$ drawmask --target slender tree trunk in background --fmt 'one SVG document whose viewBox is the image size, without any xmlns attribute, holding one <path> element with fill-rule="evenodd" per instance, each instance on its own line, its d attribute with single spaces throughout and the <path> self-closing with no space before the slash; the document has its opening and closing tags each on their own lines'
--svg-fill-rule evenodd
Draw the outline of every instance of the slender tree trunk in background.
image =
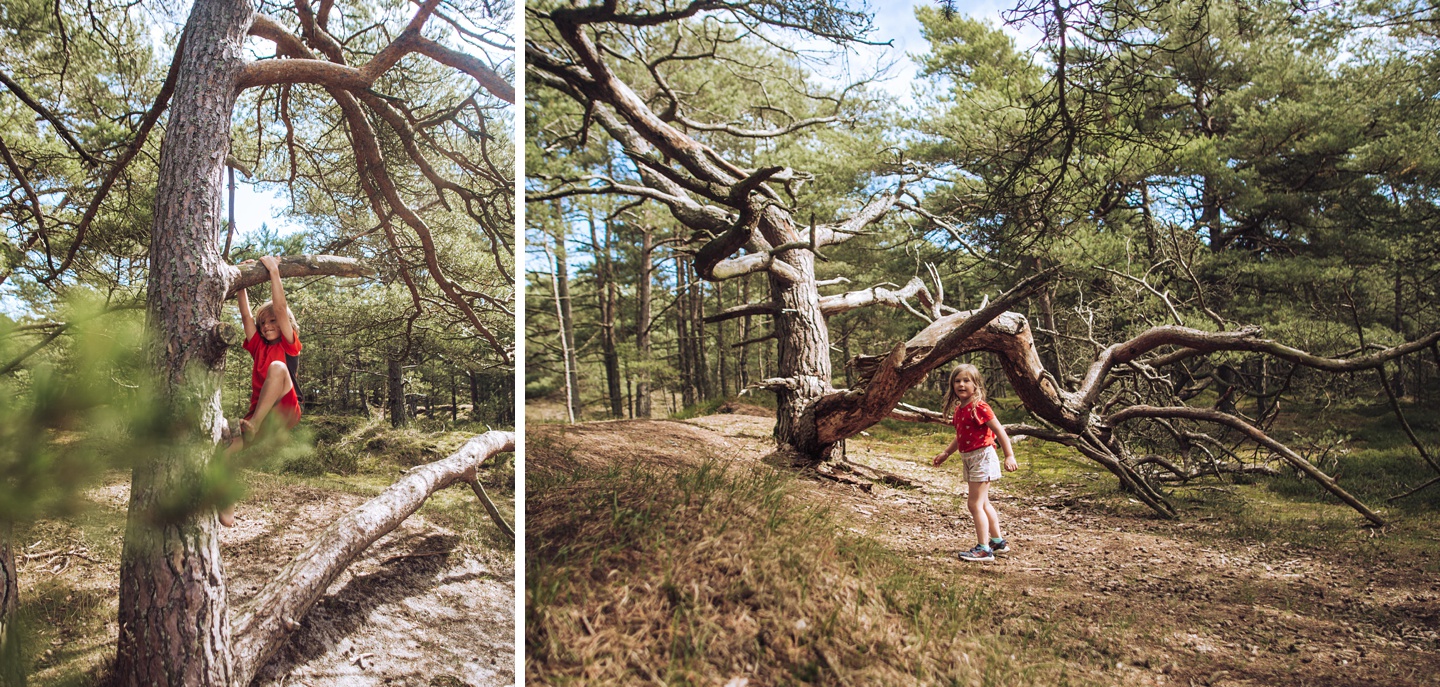
<svg viewBox="0 0 1440 687">
<path fill-rule="evenodd" d="M 480 394 L 478 374 L 473 371 L 467 370 L 466 375 L 468 380 L 471 405 L 470 417 L 471 421 L 479 421 Z"/>
<path fill-rule="evenodd" d="M 1393 292 L 1394 300 L 1392 329 L 1397 333 L 1402 340 L 1406 340 L 1406 333 L 1404 329 L 1403 310 L 1403 286 L 1401 265 L 1397 259 L 1395 263 L 1395 270 L 1393 286 Z M 1403 398 L 1407 390 L 1405 376 L 1405 359 L 1396 360 L 1396 371 L 1393 377 L 1392 386 L 1396 395 Z"/>
<path fill-rule="evenodd" d="M 397 428 L 405 426 L 408 420 L 405 399 L 402 361 L 392 359 L 387 361 L 387 387 L 388 409 L 392 426 Z"/>
<path fill-rule="evenodd" d="M 716 323 L 715 348 L 718 363 L 717 365 L 718 397 L 722 398 L 727 396 L 729 392 L 729 378 L 727 366 L 727 347 L 724 333 L 725 323 L 721 321 Z M 723 312 L 724 308 L 723 295 L 724 282 L 714 284 L 715 292 L 716 312 Z"/>
<path fill-rule="evenodd" d="M 1060 349 L 1060 342 L 1058 338 L 1058 331 L 1053 310 L 1052 291 L 1054 287 L 1046 287 L 1039 292 L 1036 298 L 1040 311 L 1042 327 L 1048 332 L 1056 332 L 1052 334 L 1046 334 L 1045 338 L 1049 345 L 1039 350 L 1044 366 L 1063 378 L 1063 368 L 1061 364 Z"/>
<path fill-rule="evenodd" d="M 456 383 L 454 371 L 449 373 L 449 377 L 451 396 L 451 408 L 452 422 L 458 421 L 458 404 Z"/>
<path fill-rule="evenodd" d="M 636 342 L 638 358 L 641 366 L 635 386 L 634 398 L 635 402 L 633 416 L 647 418 L 652 416 L 651 397 L 651 355 L 652 297 L 654 236 L 653 229 L 647 225 L 642 231 L 642 241 L 640 259 L 640 276 L 637 295 Z"/>
<path fill-rule="evenodd" d="M 222 324 L 221 310 L 235 271 L 223 262 L 219 242 L 223 181 L 238 74 L 245 61 L 243 46 L 255 9 L 247 0 L 197 0 L 188 17 L 179 71 L 160 157 L 151 240 L 147 297 L 152 358 L 177 419 L 192 441 L 177 441 L 144 457 L 133 470 L 127 530 L 121 555 L 117 655 L 112 678 L 115 685 L 231 685 L 234 670 L 225 578 L 219 553 L 215 510 L 197 503 L 203 475 L 225 423 L 221 410 L 220 386 L 228 340 L 238 338 L 229 324 Z"/>
<path fill-rule="evenodd" d="M 26 683 L 26 670 L 19 638 L 13 631 L 14 614 L 18 604 L 18 582 L 13 545 L 13 524 L 7 523 L 0 525 L 0 687 L 20 687 Z"/>
<path fill-rule="evenodd" d="M 580 418 L 580 406 L 577 361 L 575 352 L 574 327 L 568 280 L 568 268 L 565 242 L 563 233 L 555 236 L 554 249 L 555 268 L 554 281 L 560 324 L 560 329 L 567 381 L 567 403 L 569 415 L 573 420 Z"/>
<path fill-rule="evenodd" d="M 690 288 L 688 301 L 690 308 L 692 342 L 693 360 L 696 374 L 697 398 L 702 401 L 714 398 L 709 359 L 705 339 L 704 308 L 704 294 L 705 284 L 694 271 L 693 265 L 687 262 L 687 268 L 691 270 Z"/>
<path fill-rule="evenodd" d="M 689 331 L 690 317 L 688 301 L 689 289 L 689 269 L 684 259 L 677 256 L 675 260 L 677 281 L 674 311 L 677 331 L 678 365 L 682 393 L 683 405 L 688 407 L 698 402 L 697 394 L 695 357 L 692 352 L 692 339 Z"/>
<path fill-rule="evenodd" d="M 602 357 L 605 373 L 611 418 L 622 418 L 625 413 L 620 379 L 619 358 L 616 347 L 615 326 L 615 296 L 612 270 L 611 241 L 612 233 L 609 223 L 606 224 L 603 244 L 599 239 L 592 209 L 587 211 L 592 250 L 596 258 L 597 293 L 599 301 Z"/>
<path fill-rule="evenodd" d="M 739 385 L 740 389 L 748 387 L 750 383 L 748 364 L 748 357 L 749 345 L 742 345 L 739 350 L 738 359 Z M 739 336 L 740 341 L 747 341 L 751 338 L 752 326 L 752 317 L 747 314 L 742 319 L 741 330 Z M 750 285 L 751 275 L 747 274 L 741 278 L 740 286 L 741 292 L 741 303 L 750 303 Z"/>
</svg>

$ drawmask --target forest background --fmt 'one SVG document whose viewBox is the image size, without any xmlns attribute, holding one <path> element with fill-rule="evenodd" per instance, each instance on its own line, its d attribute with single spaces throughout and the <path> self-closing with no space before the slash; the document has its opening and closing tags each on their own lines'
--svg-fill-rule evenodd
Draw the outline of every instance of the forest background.
<svg viewBox="0 0 1440 687">
<path fill-rule="evenodd" d="M 823 285 L 895 289 L 916 276 L 958 309 L 980 306 L 1028 274 L 1063 264 L 1063 275 L 1023 301 L 1045 368 L 1073 390 L 1098 351 L 1156 325 L 1177 325 L 1219 332 L 1251 328 L 1294 348 L 1339 357 L 1424 339 L 1436 331 L 1433 182 L 1435 130 L 1433 42 L 1425 7 L 1402 2 L 1327 5 L 1180 3 L 1139 6 L 1079 2 L 1058 17 L 1046 6 L 1024 3 L 988 19 L 965 16 L 971 8 L 917 5 L 915 17 L 926 41 L 903 56 L 886 46 L 898 14 L 886 10 L 864 36 L 783 30 L 784 20 L 731 27 L 714 19 L 668 22 L 616 36 L 655 64 L 649 73 L 614 68 L 665 121 L 746 170 L 776 164 L 804 175 L 783 183 L 799 224 L 835 222 L 904 182 L 900 206 L 817 260 L 814 278 Z M 711 281 L 696 275 L 693 261 L 706 236 L 677 224 L 643 188 L 634 160 L 587 111 L 540 80 L 529 103 L 530 263 L 527 302 L 527 398 L 567 393 L 574 417 L 643 417 L 721 401 L 775 374 L 776 345 L 763 311 L 737 309 L 764 294 L 763 273 Z M 1385 385 L 1370 371 L 1334 375 L 1264 355 L 1230 352 L 1185 363 L 1175 384 L 1184 400 L 1201 396 L 1264 427 L 1285 404 L 1387 403 L 1387 394 L 1421 408 L 1433 404 L 1437 351 L 1424 341 L 1384 368 Z M 932 320 L 861 307 L 827 317 L 836 388 L 851 385 L 853 356 L 882 353 Z M 1007 387 L 997 359 L 975 355 L 1000 397 Z M 1305 438 L 1316 445 L 1336 445 L 1346 429 L 1336 426 Z M 906 400 L 934 406 L 937 375 Z"/>
</svg>

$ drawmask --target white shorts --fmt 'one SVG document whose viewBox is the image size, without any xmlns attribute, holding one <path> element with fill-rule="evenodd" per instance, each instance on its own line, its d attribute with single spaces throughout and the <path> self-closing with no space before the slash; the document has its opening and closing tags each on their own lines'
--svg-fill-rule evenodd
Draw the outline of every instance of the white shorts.
<svg viewBox="0 0 1440 687">
<path fill-rule="evenodd" d="M 967 482 L 990 482 L 999 480 L 1002 474 L 998 455 L 993 446 L 987 446 L 973 451 L 960 453 L 965 470 Z"/>
</svg>

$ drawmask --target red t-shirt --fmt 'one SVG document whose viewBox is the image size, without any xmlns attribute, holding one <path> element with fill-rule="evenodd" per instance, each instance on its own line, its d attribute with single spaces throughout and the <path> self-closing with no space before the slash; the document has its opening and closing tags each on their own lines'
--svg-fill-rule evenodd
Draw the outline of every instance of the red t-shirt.
<svg viewBox="0 0 1440 687">
<path fill-rule="evenodd" d="M 993 410 L 983 401 L 973 401 L 955 410 L 952 423 L 956 431 L 958 452 L 968 452 L 995 445 L 995 434 L 987 425 L 995 416 Z"/>
<path fill-rule="evenodd" d="M 293 358 L 300 353 L 302 346 L 296 331 L 294 343 L 285 341 L 283 335 L 275 342 L 267 342 L 258 331 L 243 344 L 244 349 L 252 355 L 254 362 L 252 373 L 252 392 L 249 408 L 245 416 L 247 420 L 254 412 L 264 382 L 271 363 L 278 361 L 286 364 L 289 369 L 293 370 Z M 300 419 L 301 411 L 297 393 L 293 387 L 292 378 L 292 389 L 276 403 L 275 408 L 284 414 L 290 427 L 294 427 Z"/>
</svg>

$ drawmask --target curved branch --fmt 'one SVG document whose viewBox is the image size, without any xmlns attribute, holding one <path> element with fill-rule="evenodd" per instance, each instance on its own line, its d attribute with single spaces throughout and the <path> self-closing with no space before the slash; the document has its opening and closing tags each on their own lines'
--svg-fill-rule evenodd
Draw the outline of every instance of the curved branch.
<svg viewBox="0 0 1440 687">
<path fill-rule="evenodd" d="M 187 41 L 188 27 L 180 38 L 165 80 L 151 107 L 144 115 L 139 128 L 130 144 L 107 172 L 76 229 L 75 238 L 65 258 L 53 273 L 39 280 L 44 283 L 59 277 L 71 264 L 80 250 L 87 232 L 109 191 L 121 173 L 140 151 L 160 116 L 164 112 L 173 93 Z"/>
<path fill-rule="evenodd" d="M 429 57 L 437 62 L 464 72 L 473 78 L 478 84 L 497 97 L 511 104 L 515 104 L 515 88 L 496 72 L 485 65 L 476 57 L 447 47 L 422 36 L 416 40 L 416 51 Z"/>
<path fill-rule="evenodd" d="M 58 117 L 42 104 L 33 98 L 16 82 L 12 79 L 4 71 L 0 71 L 0 82 L 27 106 L 49 122 L 60 137 L 87 163 L 92 167 L 97 167 L 101 164 L 82 147 Z"/>
<path fill-rule="evenodd" d="M 1337 482 L 1283 444 L 1275 440 L 1259 429 L 1232 415 L 1215 410 L 1182 406 L 1174 407 L 1159 407 L 1138 405 L 1129 407 L 1105 418 L 1105 423 L 1114 426 L 1126 421 L 1141 418 L 1178 418 L 1196 420 L 1225 425 L 1245 435 L 1253 441 L 1268 448 L 1299 470 L 1305 473 L 1377 526 L 1384 526 L 1387 522 L 1339 486 Z"/>
</svg>

